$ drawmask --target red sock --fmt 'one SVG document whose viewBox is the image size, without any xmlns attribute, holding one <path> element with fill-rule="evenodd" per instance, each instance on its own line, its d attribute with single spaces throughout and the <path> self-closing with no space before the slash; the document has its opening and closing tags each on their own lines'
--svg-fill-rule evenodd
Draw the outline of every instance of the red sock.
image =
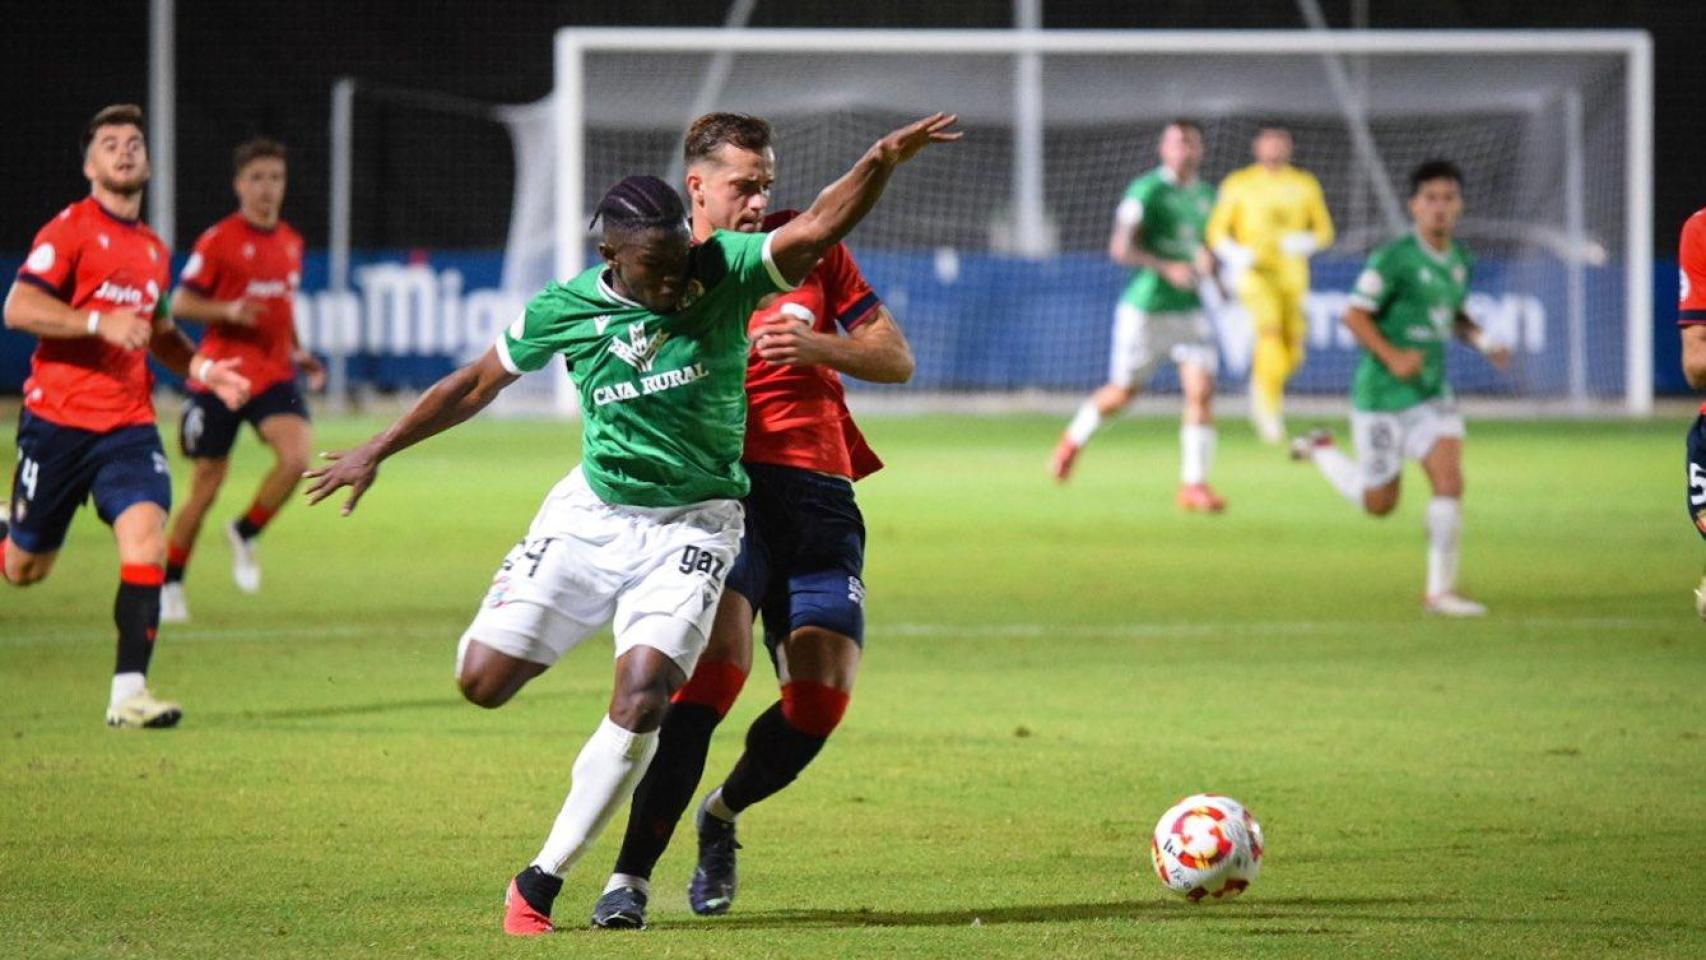
<svg viewBox="0 0 1706 960">
<path fill-rule="evenodd" d="M 4 580 L 10 583 L 10 578 L 5 572 L 5 561 L 6 549 L 10 541 L 9 542 L 9 535 L 6 537 L 0 537 L 0 580 Z"/>
<path fill-rule="evenodd" d="M 827 738 L 840 723 L 850 702 L 850 694 L 830 686 L 806 681 L 795 681 L 783 685 L 781 689 L 781 710 L 783 717 L 790 726 L 812 737 Z"/>
<path fill-rule="evenodd" d="M 689 681 L 673 695 L 672 703 L 695 703 L 710 707 L 721 717 L 726 715 L 736 701 L 746 679 L 746 673 L 733 663 L 716 660 L 703 660 L 697 666 Z"/>
<path fill-rule="evenodd" d="M 149 587 L 157 587 L 162 585 L 165 577 L 164 568 L 156 564 L 121 564 L 121 583 Z"/>
<path fill-rule="evenodd" d="M 268 508 L 258 503 L 253 503 L 245 515 L 237 522 L 236 527 L 239 534 L 245 540 L 252 539 L 260 533 L 276 513 L 276 510 Z"/>
</svg>

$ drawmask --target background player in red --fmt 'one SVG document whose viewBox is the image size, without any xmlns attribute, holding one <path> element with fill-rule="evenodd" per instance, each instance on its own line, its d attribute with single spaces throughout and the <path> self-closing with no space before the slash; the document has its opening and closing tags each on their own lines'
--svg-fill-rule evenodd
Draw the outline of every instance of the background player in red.
<svg viewBox="0 0 1706 960">
<path fill-rule="evenodd" d="M 67 207 L 38 232 L 4 304 L 5 326 L 38 336 L 18 429 L 18 460 L 5 535 L 0 540 L 0 570 L 8 582 L 23 587 L 40 581 L 50 573 L 75 511 L 88 498 L 114 532 L 120 560 L 120 582 L 114 607 L 118 650 L 107 715 L 109 726 L 170 727 L 182 717 L 178 705 L 155 698 L 145 685 L 159 618 L 170 480 L 151 401 L 152 376 L 145 361 L 149 351 L 170 369 L 204 385 L 233 407 L 245 402 L 250 384 L 235 369 L 239 361 L 208 358 L 173 324 L 163 299 L 169 280 L 169 251 L 157 235 L 139 220 L 143 190 L 150 174 L 141 109 L 117 104 L 97 113 L 83 133 L 83 171 L 92 186 L 90 196 Z"/>
<path fill-rule="evenodd" d="M 1680 272 L 1679 285 L 1679 318 L 1684 372 L 1691 386 L 1697 390 L 1706 390 L 1706 207 L 1691 215 L 1683 227 L 1679 247 Z M 1688 476 L 1688 512 L 1701 535 L 1706 538 L 1706 403 L 1687 436 Z M 1697 614 L 1706 621 L 1706 574 L 1695 590 Z"/>
<path fill-rule="evenodd" d="M 798 287 L 761 305 L 749 320 L 748 412 L 743 464 L 751 480 L 743 543 L 720 602 L 707 650 L 664 716 L 657 756 L 636 790 L 624 842 L 607 889 L 594 909 L 593 924 L 609 928 L 643 927 L 650 875 L 703 774 L 711 734 L 735 700 L 751 668 L 754 615 L 763 613 L 765 638 L 781 685 L 781 699 L 755 721 L 746 735 L 746 750 L 722 785 L 710 793 L 698 814 L 699 862 L 688 894 L 697 914 L 727 913 L 735 892 L 735 818 L 742 810 L 784 788 L 814 759 L 846 709 L 861 655 L 864 587 L 861 580 L 865 532 L 851 483 L 883 466 L 850 418 L 839 373 L 874 382 L 905 382 L 913 374 L 913 355 L 903 333 L 860 273 L 845 245 L 836 245 Z M 775 167 L 769 124 L 757 117 L 713 112 L 695 120 L 685 140 L 686 182 L 696 242 L 719 230 L 770 231 L 787 222 L 794 213 L 766 214 Z"/>
<path fill-rule="evenodd" d="M 180 445 L 194 464 L 190 489 L 171 526 L 161 618 L 170 623 L 189 619 L 182 579 L 204 518 L 228 473 L 230 452 L 242 423 L 247 421 L 276 457 L 245 513 L 224 527 L 233 549 L 233 573 L 239 589 L 253 594 L 261 585 L 253 541 L 290 496 L 308 466 L 311 438 L 308 409 L 295 380 L 298 369 L 306 373 L 310 389 L 320 389 L 325 374 L 319 363 L 299 345 L 294 323 L 293 298 L 301 281 L 303 240 L 280 216 L 286 188 L 286 151 L 282 144 L 264 138 L 248 141 L 235 150 L 233 187 L 240 208 L 202 233 L 183 269 L 172 302 L 174 315 L 209 325 L 200 348 L 206 357 L 239 358 L 252 386 L 252 400 L 236 411 L 230 410 L 203 386 L 193 385 L 180 422 Z"/>
</svg>

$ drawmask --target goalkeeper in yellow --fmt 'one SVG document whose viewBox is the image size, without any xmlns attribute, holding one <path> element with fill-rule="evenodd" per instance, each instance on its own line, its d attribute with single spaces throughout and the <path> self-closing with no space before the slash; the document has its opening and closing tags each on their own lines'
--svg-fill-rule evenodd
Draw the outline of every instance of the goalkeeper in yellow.
<svg viewBox="0 0 1706 960">
<path fill-rule="evenodd" d="M 1333 244 L 1335 233 L 1319 182 L 1312 174 L 1291 165 L 1292 137 L 1286 128 L 1271 125 L 1261 128 L 1253 143 L 1254 164 L 1229 174 L 1220 185 L 1217 202 L 1206 228 L 1206 243 L 1237 278 L 1237 294 L 1250 316 L 1255 340 L 1250 389 L 1251 418 L 1262 440 L 1270 444 L 1283 443 L 1286 435 L 1282 414 L 1285 383 L 1304 361 L 1306 328 L 1303 304 L 1309 288 L 1308 258 Z"/>
</svg>

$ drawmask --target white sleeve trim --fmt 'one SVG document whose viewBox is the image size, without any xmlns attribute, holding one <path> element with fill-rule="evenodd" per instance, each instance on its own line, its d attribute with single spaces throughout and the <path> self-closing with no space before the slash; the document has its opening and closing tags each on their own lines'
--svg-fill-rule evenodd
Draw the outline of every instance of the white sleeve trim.
<svg viewBox="0 0 1706 960">
<path fill-rule="evenodd" d="M 1136 198 L 1125 198 L 1117 207 L 1115 213 L 1115 223 L 1127 229 L 1134 228 L 1142 223 L 1144 212 L 1143 202 Z"/>
<path fill-rule="evenodd" d="M 769 277 L 778 290 L 785 292 L 795 290 L 798 285 L 789 282 L 783 275 L 773 259 L 772 245 L 776 232 L 772 231 L 766 235 L 762 245 L 762 260 Z"/>
<path fill-rule="evenodd" d="M 495 343 L 495 349 L 501 364 L 508 373 L 520 377 L 525 372 L 514 362 L 507 345 L 508 333 L 505 331 L 500 333 Z"/>
<path fill-rule="evenodd" d="M 1352 307 L 1358 308 L 1374 314 L 1378 310 L 1378 304 L 1369 297 L 1354 293 L 1347 298 L 1348 304 Z"/>
</svg>

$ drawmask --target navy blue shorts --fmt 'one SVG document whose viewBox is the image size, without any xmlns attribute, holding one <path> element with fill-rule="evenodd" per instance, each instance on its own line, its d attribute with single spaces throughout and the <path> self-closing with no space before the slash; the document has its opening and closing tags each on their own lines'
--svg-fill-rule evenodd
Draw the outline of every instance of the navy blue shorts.
<svg viewBox="0 0 1706 960">
<path fill-rule="evenodd" d="M 170 512 L 171 486 L 168 465 L 156 426 L 152 424 L 126 427 L 103 433 L 61 426 L 24 411 L 21 415 L 17 432 L 18 465 L 14 473 L 10 509 L 10 538 L 19 548 L 32 553 L 48 553 L 60 549 L 77 508 L 91 498 L 102 521 L 110 525 L 128 508 L 142 502 L 153 503 Z"/>
<path fill-rule="evenodd" d="M 797 629 L 814 626 L 848 636 L 862 646 L 864 621 L 862 573 L 865 531 L 850 481 L 801 469 L 761 464 L 746 464 L 752 488 L 745 500 L 746 528 L 739 555 L 726 585 L 746 597 L 763 619 L 765 642 L 774 661 L 777 646 Z"/>
<path fill-rule="evenodd" d="M 1697 417 L 1687 436 L 1687 508 L 1689 517 L 1702 536 L 1706 539 L 1706 414 Z"/>
<path fill-rule="evenodd" d="M 294 380 L 274 385 L 254 396 L 241 408 L 232 411 L 213 392 L 199 391 L 190 393 L 180 420 L 179 431 L 180 447 L 185 456 L 194 459 L 224 459 L 229 455 L 241 425 L 245 421 L 258 430 L 260 423 L 269 417 L 280 414 L 290 414 L 309 419 L 308 407 Z"/>
</svg>

